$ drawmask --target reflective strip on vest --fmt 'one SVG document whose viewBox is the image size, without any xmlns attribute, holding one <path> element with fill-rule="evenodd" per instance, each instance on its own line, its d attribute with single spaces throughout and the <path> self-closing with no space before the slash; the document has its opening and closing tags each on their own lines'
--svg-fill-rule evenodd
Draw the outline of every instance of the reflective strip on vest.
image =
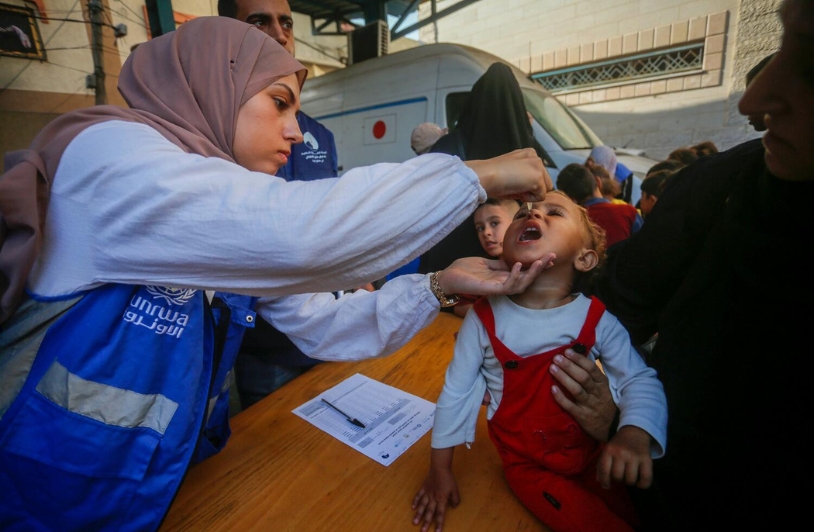
<svg viewBox="0 0 814 532">
<path fill-rule="evenodd" d="M 226 392 L 230 389 L 232 378 L 233 370 L 229 370 L 220 391 L 217 395 L 210 397 L 208 402 L 207 413 L 207 420 L 209 420 L 214 409 L 218 401 L 222 396 Z"/>
<path fill-rule="evenodd" d="M 151 429 L 163 435 L 178 407 L 177 403 L 160 394 L 143 394 L 87 380 L 71 373 L 62 365 L 55 360 L 35 389 L 51 401 L 71 412 L 114 426 L 129 428 L 143 427 Z"/>
</svg>

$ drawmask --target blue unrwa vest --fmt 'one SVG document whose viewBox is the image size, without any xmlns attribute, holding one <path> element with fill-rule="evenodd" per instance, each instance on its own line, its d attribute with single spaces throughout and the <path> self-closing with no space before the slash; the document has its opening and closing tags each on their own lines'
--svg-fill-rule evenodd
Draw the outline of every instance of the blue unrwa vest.
<svg viewBox="0 0 814 532">
<path fill-rule="evenodd" d="M 338 157 L 333 133 L 320 123 L 300 110 L 296 116 L 303 138 L 303 142 L 292 146 L 291 155 L 286 165 L 279 169 L 276 176 L 281 177 L 288 181 L 307 181 L 338 176 Z"/>
<path fill-rule="evenodd" d="M 210 310 L 203 291 L 146 286 L 107 285 L 88 292 L 47 327 L 28 374 L 20 377 L 21 389 L 0 420 L 0 530 L 157 530 L 190 464 L 220 451 L 229 436 L 228 417 L 229 374 L 245 328 L 254 326 L 254 298 L 220 293 L 213 298 Z M 0 356 L 0 371 L 5 373 L 14 354 L 15 344 Z"/>
</svg>

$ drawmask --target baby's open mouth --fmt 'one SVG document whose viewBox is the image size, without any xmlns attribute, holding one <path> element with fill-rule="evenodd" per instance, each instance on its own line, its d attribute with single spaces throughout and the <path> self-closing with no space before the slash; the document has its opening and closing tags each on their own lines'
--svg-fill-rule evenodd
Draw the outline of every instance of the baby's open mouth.
<svg viewBox="0 0 814 532">
<path fill-rule="evenodd" d="M 541 238 L 540 232 L 537 228 L 533 227 L 529 227 L 524 230 L 520 236 L 519 241 L 523 242 L 524 241 L 536 240 Z"/>
</svg>

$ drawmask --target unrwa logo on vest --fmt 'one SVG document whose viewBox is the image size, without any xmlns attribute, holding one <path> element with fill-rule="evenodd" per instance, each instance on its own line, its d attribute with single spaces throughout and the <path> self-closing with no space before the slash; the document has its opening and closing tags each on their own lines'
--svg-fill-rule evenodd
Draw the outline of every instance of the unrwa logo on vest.
<svg viewBox="0 0 814 532">
<path fill-rule="evenodd" d="M 194 295 L 196 291 L 195 289 L 187 289 L 170 287 L 150 286 L 145 286 L 147 292 L 153 296 L 153 299 L 158 298 L 164 299 L 167 303 L 181 306 L 187 303 Z"/>
<path fill-rule="evenodd" d="M 164 335 L 179 338 L 189 322 L 190 315 L 173 309 L 172 305 L 185 305 L 197 291 L 192 289 L 150 286 L 145 286 L 143 290 L 139 290 L 132 298 L 122 317 L 125 322 L 148 329 L 159 335 Z M 151 297 L 143 296 L 145 290 Z M 161 306 L 165 303 L 169 306 Z"/>
<path fill-rule="evenodd" d="M 315 137 L 309 132 L 305 132 L 303 136 L 303 143 L 310 149 L 315 151 L 319 149 L 319 144 Z"/>
</svg>

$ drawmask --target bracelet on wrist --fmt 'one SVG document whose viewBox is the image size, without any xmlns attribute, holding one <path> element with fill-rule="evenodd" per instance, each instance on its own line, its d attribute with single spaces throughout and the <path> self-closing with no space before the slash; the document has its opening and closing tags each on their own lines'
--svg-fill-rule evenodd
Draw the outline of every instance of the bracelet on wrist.
<svg viewBox="0 0 814 532">
<path fill-rule="evenodd" d="M 438 281 L 438 276 L 441 271 L 429 273 L 430 286 L 431 290 L 439 302 L 442 308 L 454 306 L 461 301 L 458 295 L 451 295 L 447 296 L 442 290 Z"/>
</svg>

